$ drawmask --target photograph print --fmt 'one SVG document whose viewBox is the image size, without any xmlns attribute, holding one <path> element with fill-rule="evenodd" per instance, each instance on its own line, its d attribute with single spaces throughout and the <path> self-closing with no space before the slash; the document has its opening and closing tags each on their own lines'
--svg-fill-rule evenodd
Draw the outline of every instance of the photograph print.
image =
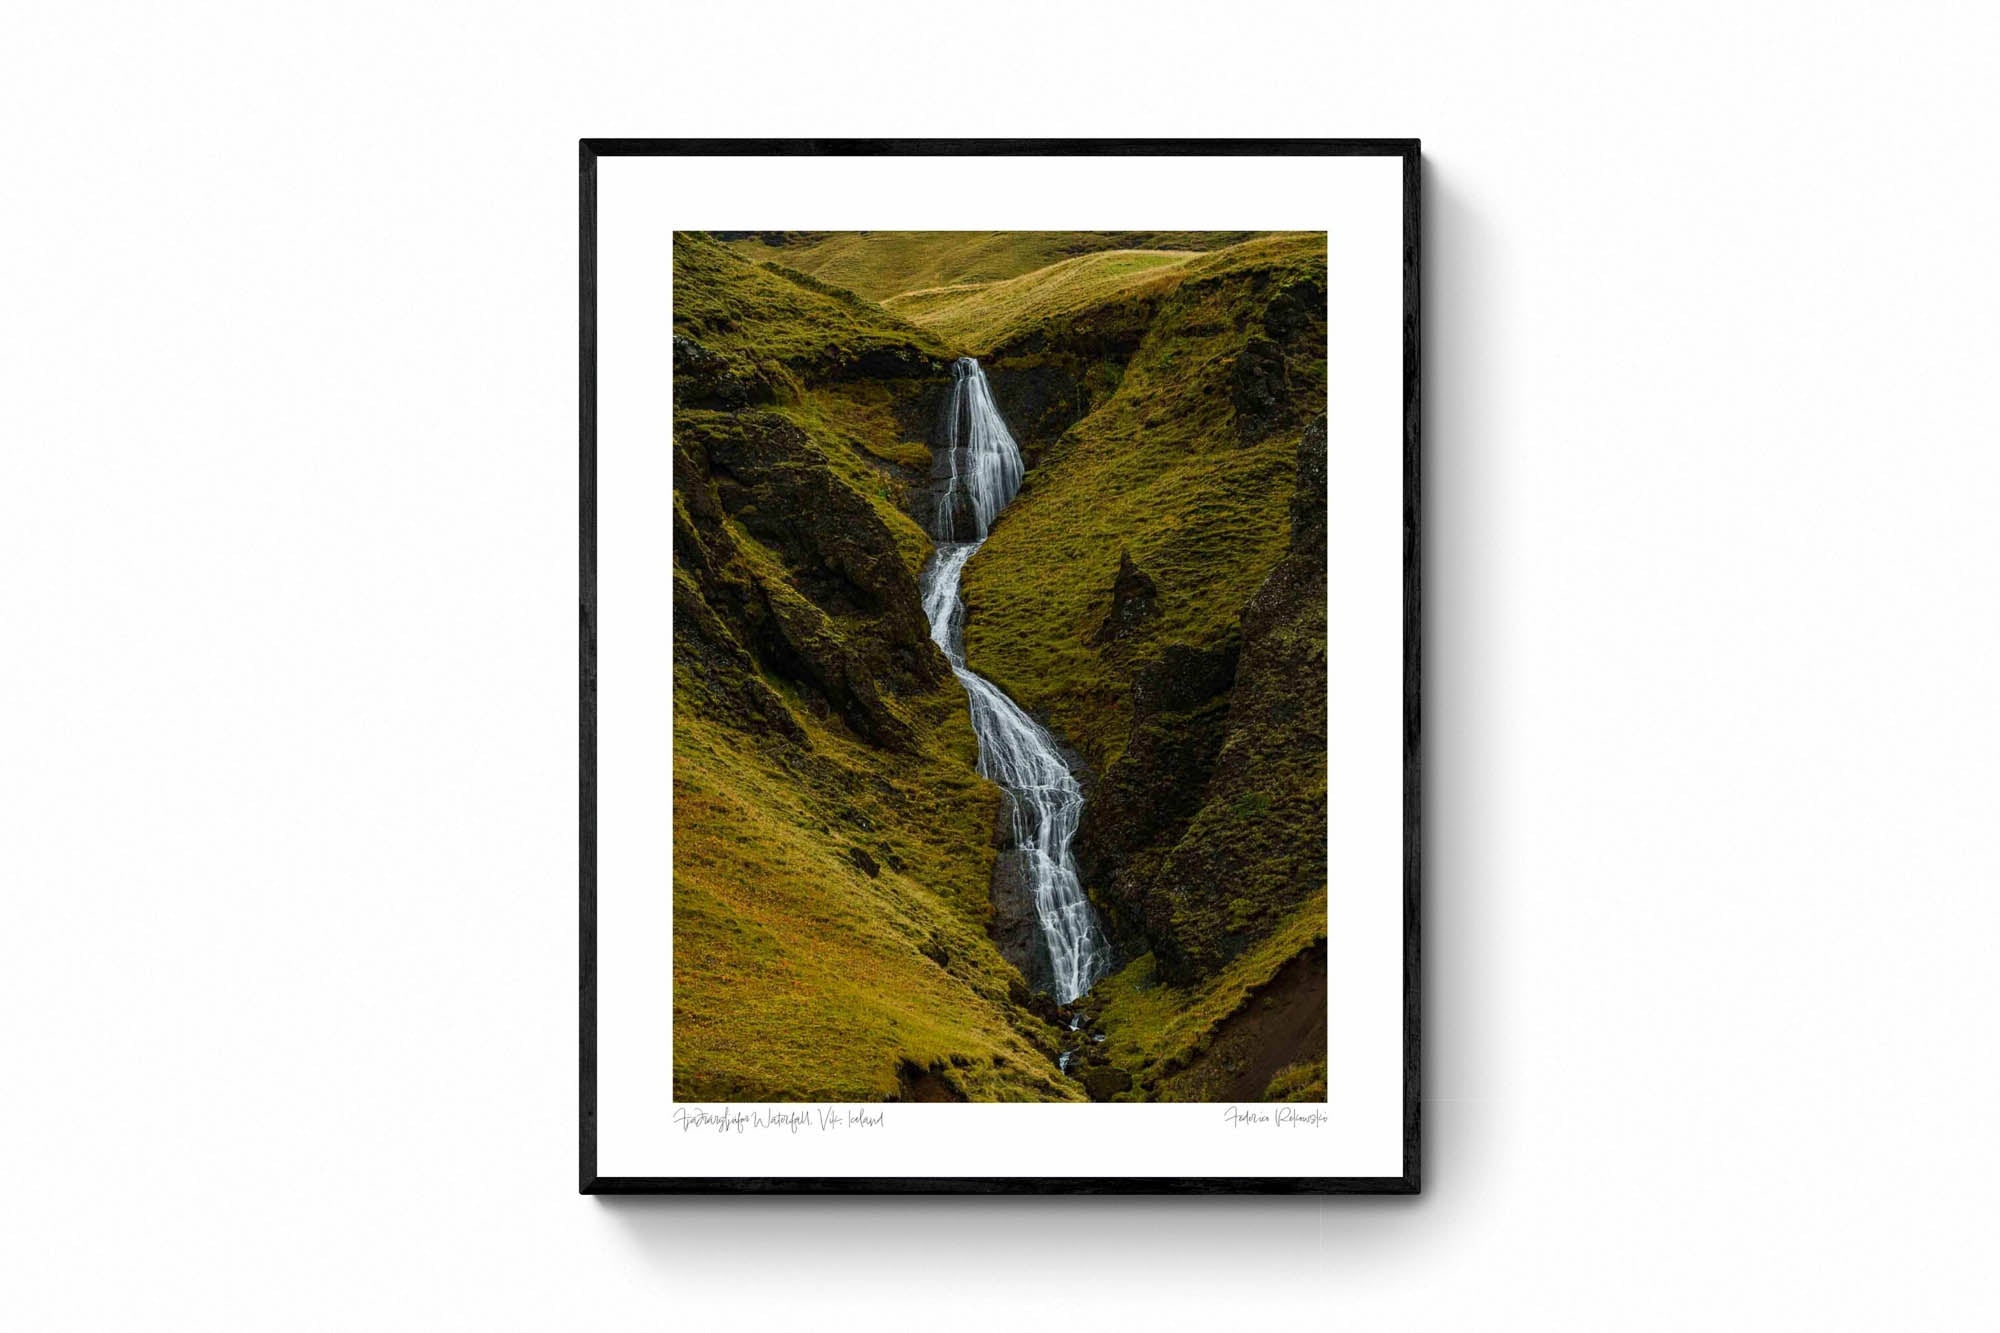
<svg viewBox="0 0 2000 1333">
<path fill-rule="evenodd" d="M 1324 1101 L 1326 1077 L 1325 233 L 689 232 L 673 233 L 674 662 L 673 1059 L 675 1097 L 693 1101 Z"/>
<path fill-rule="evenodd" d="M 585 141 L 582 204 L 582 1189 L 599 1193 L 707 1190 L 1289 1190 L 1411 1192 L 1417 1188 L 1416 157 L 1407 141 L 1257 142 Z M 935 189 L 975 169 L 980 190 Z"/>
</svg>

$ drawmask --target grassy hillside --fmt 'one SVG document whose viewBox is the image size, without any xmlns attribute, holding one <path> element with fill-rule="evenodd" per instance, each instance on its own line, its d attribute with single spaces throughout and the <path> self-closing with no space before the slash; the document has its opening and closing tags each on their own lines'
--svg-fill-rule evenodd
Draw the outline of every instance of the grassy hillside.
<svg viewBox="0 0 2000 1333">
<path fill-rule="evenodd" d="M 922 448 L 919 399 L 946 370 L 935 339 L 868 304 L 745 262 L 700 236 L 675 236 L 674 751 L 674 1079 L 677 1098 L 746 1100 L 945 1098 L 1067 1100 L 1083 1094 L 1054 1067 L 1058 1038 L 986 935 L 997 791 L 971 770 L 976 748 L 961 695 L 931 642 L 916 596 L 915 573 L 930 544 L 899 502 Z"/>
<path fill-rule="evenodd" d="M 967 354 L 984 357 L 999 343 L 1019 336 L 1024 330 L 1075 318 L 1136 293 L 1170 291 L 1181 269 L 1200 256 L 1194 251 L 1109 250 L 1055 263 L 1014 278 L 988 283 L 969 283 L 905 293 L 888 299 L 883 305 L 938 335 Z"/>
<path fill-rule="evenodd" d="M 773 261 L 875 301 L 918 290 L 1008 279 L 1074 256 L 1106 250 L 1207 250 L 1245 239 L 1257 233 L 1095 232 L 944 232 L 718 233 L 737 254 L 754 262 Z"/>
</svg>

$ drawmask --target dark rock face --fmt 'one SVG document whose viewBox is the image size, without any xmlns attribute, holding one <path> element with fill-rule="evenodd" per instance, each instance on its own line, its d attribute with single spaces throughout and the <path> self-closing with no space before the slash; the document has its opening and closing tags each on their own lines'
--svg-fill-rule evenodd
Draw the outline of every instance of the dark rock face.
<svg viewBox="0 0 2000 1333">
<path fill-rule="evenodd" d="M 1151 902 L 1152 882 L 1167 848 L 1173 847 L 1201 806 L 1212 769 L 1226 733 L 1230 690 L 1237 664 L 1237 645 L 1206 651 L 1177 644 L 1140 669 L 1132 690 L 1133 721 L 1127 748 L 1105 776 L 1088 804 L 1073 848 L 1083 880 L 1098 887 L 1096 897 L 1118 938 L 1154 937 L 1171 931 L 1171 913 L 1161 915 Z"/>
<path fill-rule="evenodd" d="M 1113 583 L 1110 609 L 1092 638 L 1093 644 L 1102 645 L 1134 637 L 1157 615 L 1157 589 L 1152 579 L 1134 564 L 1128 553 L 1121 552 L 1121 562 Z"/>
<path fill-rule="evenodd" d="M 1288 378 L 1285 353 L 1272 339 L 1252 335 L 1238 355 L 1232 370 L 1231 395 L 1239 438 L 1247 442 L 1266 438 L 1290 422 L 1292 393 Z"/>
<path fill-rule="evenodd" d="M 911 348 L 900 346 L 874 346 L 852 353 L 832 354 L 801 362 L 800 367 L 817 383 L 835 383 L 859 380 L 890 380 L 930 378 L 949 373 L 945 364 Z"/>
<path fill-rule="evenodd" d="M 1232 640 L 1214 649 L 1205 650 L 1182 644 L 1168 644 L 1159 657 L 1140 670 L 1134 681 L 1132 701 L 1135 715 L 1147 717 L 1183 713 L 1203 706 L 1228 691 L 1234 681 L 1238 657 L 1238 644 Z"/>
<path fill-rule="evenodd" d="M 1297 471 L 1291 513 L 1290 551 L 1299 559 L 1317 562 L 1323 573 L 1326 536 L 1327 476 L 1327 421 L 1322 415 L 1308 426 L 1301 440 L 1297 456 Z"/>
<path fill-rule="evenodd" d="M 801 745 L 807 737 L 783 700 L 757 673 L 755 661 L 703 591 L 704 585 L 716 590 L 717 600 L 726 606 L 729 594 L 722 591 L 723 581 L 711 570 L 712 557 L 688 521 L 685 511 L 676 509 L 674 539 L 676 552 L 687 552 L 687 562 L 697 573 L 677 568 L 674 584 L 674 613 L 681 630 L 674 635 L 674 669 L 677 677 L 706 695 L 717 712 L 740 730 L 753 733 L 774 733 Z"/>
<path fill-rule="evenodd" d="M 1110 396 L 1144 339 L 1159 305 L 1157 297 L 1099 307 L 1057 328 L 1036 328 L 980 358 L 996 403 L 1030 461 Z"/>
<path fill-rule="evenodd" d="M 1309 280 L 1298 280 L 1288 284 L 1275 293 L 1265 311 L 1262 324 L 1270 337 L 1280 343 L 1287 343 L 1318 323 L 1323 323 L 1326 312 L 1326 293 L 1319 283 Z"/>
<path fill-rule="evenodd" d="M 1054 986 L 1054 971 L 1042 936 L 1022 851 L 1004 849 L 996 859 L 991 882 L 991 901 L 995 912 L 987 931 L 1004 959 L 1019 969 L 1029 990 L 1047 998 Z M 1001 820 L 1008 818 L 1003 807 Z"/>
<path fill-rule="evenodd" d="M 796 424 L 772 412 L 744 411 L 727 414 L 684 411 L 676 416 L 675 460 L 677 600 L 685 578 L 690 612 L 698 600 L 708 613 L 695 612 L 699 635 L 719 668 L 736 645 L 730 673 L 741 678 L 746 658 L 799 687 L 818 707 L 838 713 L 856 733 L 874 744 L 907 749 L 911 733 L 887 700 L 897 693 L 932 688 L 948 677 L 948 667 L 930 640 L 915 585 L 890 533 L 868 502 L 836 477 Z M 770 704 L 783 705 L 754 674 L 723 692 L 734 697 L 737 716 L 771 718 Z M 765 578 L 737 547 L 725 517 L 783 562 L 786 578 Z"/>
<path fill-rule="evenodd" d="M 877 619 L 880 636 L 869 659 L 892 686 L 929 686 L 945 679 L 946 665 L 931 643 L 917 590 L 892 535 L 867 500 L 837 478 L 794 423 L 773 413 L 740 413 L 728 418 L 683 419 L 683 453 L 705 453 L 706 474 L 722 510 L 783 560 L 797 590 L 828 616 Z"/>
<path fill-rule="evenodd" d="M 1065 363 L 988 369 L 988 383 L 997 407 L 1023 449 L 1031 452 L 1059 438 L 1067 429 L 1090 411 L 1092 403 L 1087 389 L 1075 370 Z"/>
</svg>

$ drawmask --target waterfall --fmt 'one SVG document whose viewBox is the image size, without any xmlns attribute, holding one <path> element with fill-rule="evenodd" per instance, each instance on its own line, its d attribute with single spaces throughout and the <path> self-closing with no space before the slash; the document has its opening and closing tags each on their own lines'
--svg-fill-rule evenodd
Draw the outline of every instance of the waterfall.
<svg viewBox="0 0 2000 1333">
<path fill-rule="evenodd" d="M 939 479 L 947 483 L 933 513 L 936 551 L 921 580 L 922 599 L 934 643 L 943 651 L 968 696 L 972 725 L 979 744 L 978 771 L 1001 787 L 1008 798 L 1012 849 L 1020 856 L 1049 958 L 1057 1001 L 1067 1004 L 1085 992 L 1109 965 L 1102 932 L 1081 885 L 1070 850 L 1083 810 L 1083 794 L 1050 734 L 994 685 L 966 667 L 964 655 L 964 605 L 959 591 L 963 568 L 988 534 L 994 520 L 1019 489 L 1024 468 L 1019 449 L 995 407 L 982 370 L 973 358 L 962 358 L 955 364 Z"/>
<path fill-rule="evenodd" d="M 932 535 L 940 543 L 983 540 L 1000 511 L 1019 489 L 1023 474 L 1023 462 L 1018 448 L 994 404 L 984 375 L 976 360 L 965 356 L 953 365 L 954 382 L 943 422 L 944 450 L 939 464 L 944 474 L 936 479 L 938 493 Z"/>
</svg>

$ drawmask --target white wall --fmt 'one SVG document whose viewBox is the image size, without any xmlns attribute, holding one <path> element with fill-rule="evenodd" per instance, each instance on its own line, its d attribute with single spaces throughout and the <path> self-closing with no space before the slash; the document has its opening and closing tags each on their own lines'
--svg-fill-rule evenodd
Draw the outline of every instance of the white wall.
<svg viewBox="0 0 2000 1333">
<path fill-rule="evenodd" d="M 0 422 L 0 879 L 9 889 L 0 937 L 0 1323 L 23 1328 L 841 1327 L 916 1322 L 1232 1327 L 1964 1327 L 1991 1322 L 1995 976 L 1996 552 L 1994 20 L 1977 5 L 1135 6 L 1104 14 L 1072 4 L 908 8 L 892 25 L 849 6 L 12 6 L 0 42 Z M 574 139 L 581 134 L 1419 134 L 1427 141 L 1428 1192 L 1418 1201 L 602 1202 L 574 1196 Z"/>
</svg>

